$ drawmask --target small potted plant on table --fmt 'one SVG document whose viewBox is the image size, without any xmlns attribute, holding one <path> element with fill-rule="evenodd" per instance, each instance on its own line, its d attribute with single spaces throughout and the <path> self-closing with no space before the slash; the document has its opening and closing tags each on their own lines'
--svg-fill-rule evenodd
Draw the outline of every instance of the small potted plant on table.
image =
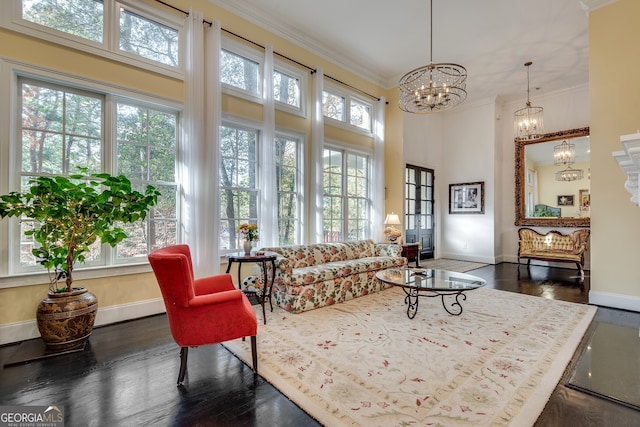
<svg viewBox="0 0 640 427">
<path fill-rule="evenodd" d="M 127 237 L 120 225 L 145 219 L 151 207 L 155 205 L 160 194 L 153 186 L 147 186 L 144 194 L 134 190 L 129 179 L 124 176 L 112 176 L 108 174 L 87 174 L 87 168 L 79 168 L 81 173 L 68 176 L 39 176 L 29 181 L 30 187 L 26 192 L 12 192 L 0 197 L 0 218 L 17 217 L 34 221 L 34 227 L 24 233 L 38 244 L 31 252 L 49 272 L 49 295 L 39 304 L 36 317 L 41 336 L 45 342 L 47 352 L 63 352 L 83 347 L 92 331 L 97 309 L 97 298 L 83 287 L 74 287 L 73 270 L 76 262 L 83 263 L 96 239 L 113 247 Z"/>
</svg>

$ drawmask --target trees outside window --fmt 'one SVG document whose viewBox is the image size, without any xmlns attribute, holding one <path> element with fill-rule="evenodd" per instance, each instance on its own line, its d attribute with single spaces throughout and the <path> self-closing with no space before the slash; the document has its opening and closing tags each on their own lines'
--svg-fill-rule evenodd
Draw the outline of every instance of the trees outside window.
<svg viewBox="0 0 640 427">
<path fill-rule="evenodd" d="M 183 20 L 174 14 L 166 13 L 144 2 L 121 2 L 117 0 L 5 0 L 7 13 L 0 17 L 0 24 L 4 27 L 52 42 L 124 62 L 177 77 L 181 77 L 182 71 L 181 57 Z"/>
<path fill-rule="evenodd" d="M 259 95 L 261 92 L 259 83 L 260 75 L 260 63 L 236 53 L 223 49 L 222 48 L 220 60 L 220 72 L 221 82 L 228 85 L 247 92 L 253 95 Z"/>
<path fill-rule="evenodd" d="M 323 98 L 322 102 L 323 106 L 323 112 L 324 116 L 325 116 L 338 121 L 344 122 L 346 117 L 345 113 L 346 109 L 346 101 L 345 97 L 325 91 L 323 91 Z"/>
<path fill-rule="evenodd" d="M 144 106 L 121 102 L 116 102 L 117 154 L 117 173 L 127 176 L 139 191 L 151 185 L 161 192 L 158 202 L 150 211 L 142 228 L 139 224 L 128 224 L 123 227 L 129 237 L 119 244 L 116 249 L 118 259 L 125 259 L 135 257 L 144 257 L 153 250 L 177 243 L 178 201 L 176 175 L 177 117 L 175 113 L 159 111 Z"/>
<path fill-rule="evenodd" d="M 120 102 L 109 94 L 93 92 L 25 78 L 19 79 L 21 123 L 19 159 L 20 169 L 18 173 L 22 191 L 28 191 L 30 179 L 42 175 L 67 175 L 79 173 L 78 167 L 87 167 L 88 173 L 113 172 L 127 176 L 140 191 L 148 184 L 154 185 L 163 194 L 144 223 L 127 224 L 126 230 L 129 237 L 115 248 L 116 257 L 104 256 L 111 248 L 101 248 L 99 242 L 93 245 L 87 265 L 129 262 L 145 256 L 151 250 L 177 241 L 177 187 L 175 170 L 177 114 L 130 103 Z M 16 225 L 16 245 L 11 249 L 18 271 L 30 271 L 38 265 L 31 252 L 35 243 L 25 232 L 34 226 L 33 221 L 25 220 Z M 117 168 L 107 168 L 105 158 L 116 158 Z M 105 105 L 113 105 L 113 110 L 106 109 Z"/>
<path fill-rule="evenodd" d="M 102 43 L 104 31 L 104 6 L 103 1 L 91 0 L 22 0 L 22 18 L 28 21 L 66 33 L 92 41 Z"/>
<path fill-rule="evenodd" d="M 283 135 L 277 135 L 275 141 L 276 165 L 276 183 L 278 194 L 277 202 L 278 220 L 278 245 L 302 244 L 301 238 L 302 196 L 303 175 L 301 166 L 302 162 L 302 149 L 300 139 L 295 137 Z"/>
<path fill-rule="evenodd" d="M 327 84 L 326 88 L 323 92 L 323 115 L 336 122 L 331 123 L 359 129 L 368 133 L 372 132 L 372 114 L 373 108 L 372 104 L 356 96 L 352 93 L 336 86 Z"/>
<path fill-rule="evenodd" d="M 120 50 L 173 67 L 179 67 L 179 31 L 173 28 L 125 9 L 121 8 L 119 25 L 120 29 L 119 46 Z"/>
<path fill-rule="evenodd" d="M 240 249 L 242 237 L 237 233 L 237 226 L 242 223 L 257 224 L 259 208 L 258 203 L 258 143 L 260 134 L 258 130 L 231 124 L 222 124 L 220 131 L 220 162 L 219 171 L 220 193 L 220 251 L 224 253 Z"/>
<path fill-rule="evenodd" d="M 274 97 L 275 101 L 280 102 L 298 109 L 301 107 L 301 83 L 299 78 L 290 75 L 282 71 L 274 70 L 273 77 L 273 83 Z"/>
<path fill-rule="evenodd" d="M 351 152 L 345 149 L 325 148 L 323 163 L 324 221 L 323 226 L 325 242 L 363 239 L 369 237 L 370 223 L 369 219 L 371 203 L 369 192 L 370 185 L 369 162 L 368 156 Z"/>
</svg>

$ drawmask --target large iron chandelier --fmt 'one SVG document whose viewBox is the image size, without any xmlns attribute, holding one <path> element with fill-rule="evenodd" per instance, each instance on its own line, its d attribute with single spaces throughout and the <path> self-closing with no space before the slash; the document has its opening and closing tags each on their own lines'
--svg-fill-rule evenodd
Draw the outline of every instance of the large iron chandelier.
<svg viewBox="0 0 640 427">
<path fill-rule="evenodd" d="M 529 141 L 539 139 L 541 138 L 544 132 L 543 125 L 543 107 L 532 107 L 529 98 L 530 94 L 529 81 L 529 68 L 532 64 L 531 60 L 523 65 L 527 68 L 527 98 L 526 107 L 518 110 L 514 114 L 514 121 L 515 139 L 518 141 Z"/>
<path fill-rule="evenodd" d="M 430 18 L 431 22 L 430 35 L 430 63 L 407 73 L 400 79 L 399 84 L 400 95 L 399 106 L 401 110 L 412 113 L 429 113 L 441 111 L 454 107 L 463 102 L 467 98 L 466 85 L 467 72 L 464 66 L 450 63 L 433 63 L 433 1 L 430 0 Z"/>
</svg>

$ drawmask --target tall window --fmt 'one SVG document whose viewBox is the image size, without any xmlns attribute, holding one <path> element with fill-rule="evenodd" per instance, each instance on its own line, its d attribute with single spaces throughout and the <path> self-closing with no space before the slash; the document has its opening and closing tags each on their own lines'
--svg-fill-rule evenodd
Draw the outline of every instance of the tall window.
<svg viewBox="0 0 640 427">
<path fill-rule="evenodd" d="M 174 113 L 165 112 L 126 103 L 116 103 L 117 139 L 117 173 L 127 176 L 141 193 L 147 185 L 152 185 L 162 193 L 157 205 L 150 211 L 143 228 L 138 224 L 127 224 L 123 227 L 129 237 L 117 246 L 117 258 L 122 259 L 145 255 L 154 250 L 176 243 L 177 233 L 177 191 L 175 159 L 176 151 L 176 134 L 177 118 Z"/>
<path fill-rule="evenodd" d="M 104 101 L 101 96 L 51 85 L 46 86 L 34 81 L 21 81 L 21 145 L 20 192 L 28 191 L 29 180 L 41 175 L 67 175 L 77 172 L 76 165 L 86 166 L 92 173 L 100 172 L 104 130 L 102 121 Z M 36 266 L 37 261 L 30 251 L 37 245 L 31 236 L 26 236 L 25 232 L 36 226 L 36 222 L 25 218 L 19 225 L 20 246 L 17 266 L 19 270 Z M 98 246 L 94 245 L 93 250 L 87 261 L 97 260 L 100 256 Z"/>
<path fill-rule="evenodd" d="M 338 149 L 326 148 L 324 152 L 323 175 L 324 207 L 323 211 L 324 219 L 324 242 L 365 239 L 370 235 L 370 214 L 371 202 L 369 193 L 370 181 L 369 156 Z"/>
<path fill-rule="evenodd" d="M 230 124 L 225 124 L 221 126 L 220 137 L 220 167 L 219 171 L 220 191 L 220 251 L 228 252 L 241 247 L 241 237 L 237 232 L 238 225 L 245 222 L 257 224 L 259 208 L 258 203 L 258 152 L 259 130 L 252 129 Z"/>
<path fill-rule="evenodd" d="M 278 213 L 278 245 L 301 244 L 301 238 L 302 196 L 303 177 L 301 167 L 301 144 L 298 138 L 282 135 L 278 135 L 275 140 L 276 166 L 276 183 L 278 193 L 277 197 L 278 203 L 277 209 Z"/>
<path fill-rule="evenodd" d="M 19 174 L 21 191 L 27 191 L 30 178 L 45 175 L 68 175 L 78 172 L 78 166 L 87 167 L 90 173 L 106 172 L 126 175 L 139 190 L 151 183 L 163 194 L 145 222 L 126 225 L 126 231 L 129 237 L 114 249 L 95 243 L 87 260 L 89 265 L 105 265 L 136 261 L 155 248 L 175 243 L 177 239 L 177 187 L 175 175 L 176 135 L 178 115 L 174 112 L 164 112 L 129 103 L 120 103 L 109 94 L 77 89 L 30 79 L 20 79 L 19 84 L 20 93 L 21 131 L 20 169 Z M 23 233 L 34 226 L 33 221 L 20 221 L 19 230 L 15 230 L 19 246 L 12 249 L 17 271 L 34 271 L 38 261 L 30 254 L 36 243 Z M 107 168 L 105 158 L 117 158 L 117 168 Z M 105 105 L 114 105 L 113 110 L 106 109 Z M 113 135 L 111 140 L 106 135 Z"/>
</svg>

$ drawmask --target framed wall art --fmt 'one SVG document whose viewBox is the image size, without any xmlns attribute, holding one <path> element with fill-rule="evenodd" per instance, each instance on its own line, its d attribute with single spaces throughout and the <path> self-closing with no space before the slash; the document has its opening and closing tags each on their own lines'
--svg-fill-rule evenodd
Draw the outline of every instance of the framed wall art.
<svg viewBox="0 0 640 427">
<path fill-rule="evenodd" d="M 574 206 L 574 195 L 558 195 L 557 198 L 557 206 Z"/>
<path fill-rule="evenodd" d="M 474 182 L 472 183 L 450 184 L 449 187 L 449 214 L 484 214 L 484 182 Z"/>
<path fill-rule="evenodd" d="M 585 211 L 589 210 L 590 206 L 590 190 L 588 189 L 583 189 L 579 190 L 579 197 L 580 209 L 581 211 Z"/>
</svg>

